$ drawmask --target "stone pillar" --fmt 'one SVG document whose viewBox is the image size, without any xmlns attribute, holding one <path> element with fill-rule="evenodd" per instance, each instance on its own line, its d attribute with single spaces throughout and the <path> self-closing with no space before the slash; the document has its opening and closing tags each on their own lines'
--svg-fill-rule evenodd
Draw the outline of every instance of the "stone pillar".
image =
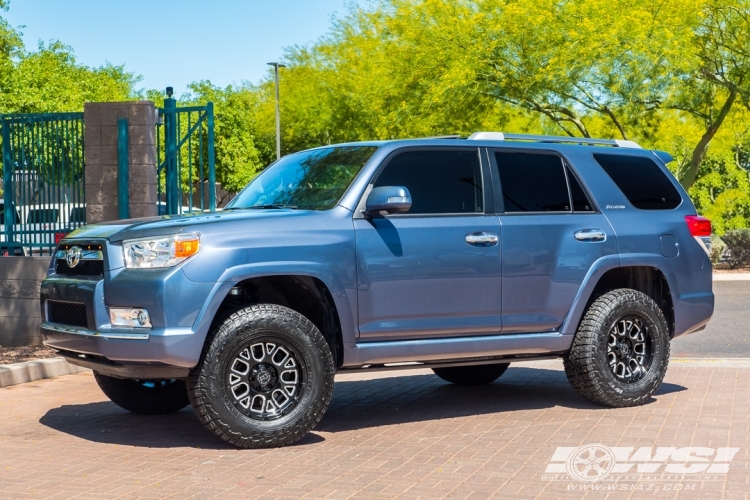
<svg viewBox="0 0 750 500">
<path fill-rule="evenodd" d="M 117 150 L 118 130 L 117 123 L 119 118 L 126 118 L 128 122 L 129 148 L 129 204 L 130 216 L 134 218 L 157 215 L 156 154 L 156 110 L 152 101 L 132 101 L 130 102 L 86 103 L 84 107 L 84 140 L 86 207 L 87 223 L 105 222 L 118 219 L 118 181 Z"/>
</svg>

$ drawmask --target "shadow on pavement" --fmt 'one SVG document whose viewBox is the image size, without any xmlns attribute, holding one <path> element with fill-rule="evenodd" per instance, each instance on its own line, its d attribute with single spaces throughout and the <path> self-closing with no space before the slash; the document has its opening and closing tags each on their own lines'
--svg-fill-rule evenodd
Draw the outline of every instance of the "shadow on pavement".
<svg viewBox="0 0 750 500">
<path fill-rule="evenodd" d="M 327 432 L 341 432 L 376 426 L 446 419 L 467 416 L 559 407 L 592 410 L 609 410 L 583 398 L 571 387 L 563 371 L 511 366 L 507 372 L 492 384 L 481 386 L 457 386 L 431 375 L 394 377 L 375 380 L 336 382 L 333 399 L 324 418 L 315 430 Z M 674 384 L 661 384 L 656 396 L 680 392 L 687 388 Z"/>
<path fill-rule="evenodd" d="M 334 433 L 387 425 L 437 420 L 468 416 L 558 407 L 593 410 L 607 410 L 586 400 L 573 390 L 562 371 L 511 366 L 500 379 L 490 385 L 469 387 L 450 384 L 433 375 L 400 376 L 368 380 L 336 382 L 332 401 L 324 418 L 315 430 Z M 110 402 L 98 402 L 76 405 L 65 405 L 50 410 L 40 419 L 40 423 L 55 430 L 94 442 L 156 448 L 187 447 L 205 449 L 235 449 L 207 431 L 189 407 L 171 415 L 161 416 L 143 416 L 129 413 Z M 683 391 L 684 387 L 673 384 L 662 384 L 656 396 Z M 322 436 L 312 433 L 295 445 L 304 446 L 326 441 Z"/>
</svg>

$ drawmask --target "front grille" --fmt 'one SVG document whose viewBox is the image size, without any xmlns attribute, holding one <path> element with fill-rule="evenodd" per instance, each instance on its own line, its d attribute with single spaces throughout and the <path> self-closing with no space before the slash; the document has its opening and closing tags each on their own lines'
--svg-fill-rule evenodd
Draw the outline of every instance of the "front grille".
<svg viewBox="0 0 750 500">
<path fill-rule="evenodd" d="M 76 303 L 53 301 L 47 300 L 47 321 L 53 323 L 88 328 L 87 312 L 85 304 Z"/>
<path fill-rule="evenodd" d="M 66 240 L 59 245 L 55 254 L 56 258 L 55 263 L 55 273 L 59 275 L 68 276 L 88 276 L 103 277 L 104 272 L 103 247 L 102 243 L 94 241 L 86 241 Z M 72 269 L 68 264 L 67 259 L 68 251 L 75 248 L 80 259 Z"/>
<path fill-rule="evenodd" d="M 75 276 L 73 275 L 82 276 L 103 276 L 104 266 L 102 260 L 81 260 L 74 268 L 70 268 L 65 259 L 56 259 L 55 273 L 60 275 Z"/>
</svg>

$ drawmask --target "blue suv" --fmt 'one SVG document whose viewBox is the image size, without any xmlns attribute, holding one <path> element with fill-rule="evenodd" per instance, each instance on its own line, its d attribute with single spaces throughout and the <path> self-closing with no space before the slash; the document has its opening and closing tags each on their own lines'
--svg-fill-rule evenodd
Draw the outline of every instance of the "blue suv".
<svg viewBox="0 0 750 500">
<path fill-rule="evenodd" d="M 76 365 L 92 368 L 103 392 L 118 405 L 137 414 L 163 414 L 177 411 L 190 404 L 211 433 L 240 448 L 284 446 L 304 437 L 322 419 L 331 398 L 335 373 L 426 366 L 448 382 L 471 385 L 492 383 L 515 361 L 562 358 L 569 381 L 582 396 L 603 406 L 620 407 L 643 404 L 654 394 L 666 374 L 671 339 L 703 329 L 713 313 L 712 272 L 706 245 L 711 228 L 667 169 L 668 153 L 642 149 L 633 142 L 478 132 L 467 138 L 440 138 L 354 143 L 322 147 L 288 155 L 267 168 L 220 212 L 111 222 L 86 226 L 68 235 L 59 245 L 41 290 L 44 342 Z"/>
</svg>

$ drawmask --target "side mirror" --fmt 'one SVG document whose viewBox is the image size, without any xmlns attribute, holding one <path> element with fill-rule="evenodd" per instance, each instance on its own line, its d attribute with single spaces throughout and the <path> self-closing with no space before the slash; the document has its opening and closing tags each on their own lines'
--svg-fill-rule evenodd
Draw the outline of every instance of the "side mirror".
<svg viewBox="0 0 750 500">
<path fill-rule="evenodd" d="M 406 212 L 411 208 L 412 202 L 410 192 L 406 187 L 398 186 L 382 186 L 373 188 L 368 197 L 366 203 L 366 213 L 384 212 L 389 213 L 401 213 Z"/>
</svg>

